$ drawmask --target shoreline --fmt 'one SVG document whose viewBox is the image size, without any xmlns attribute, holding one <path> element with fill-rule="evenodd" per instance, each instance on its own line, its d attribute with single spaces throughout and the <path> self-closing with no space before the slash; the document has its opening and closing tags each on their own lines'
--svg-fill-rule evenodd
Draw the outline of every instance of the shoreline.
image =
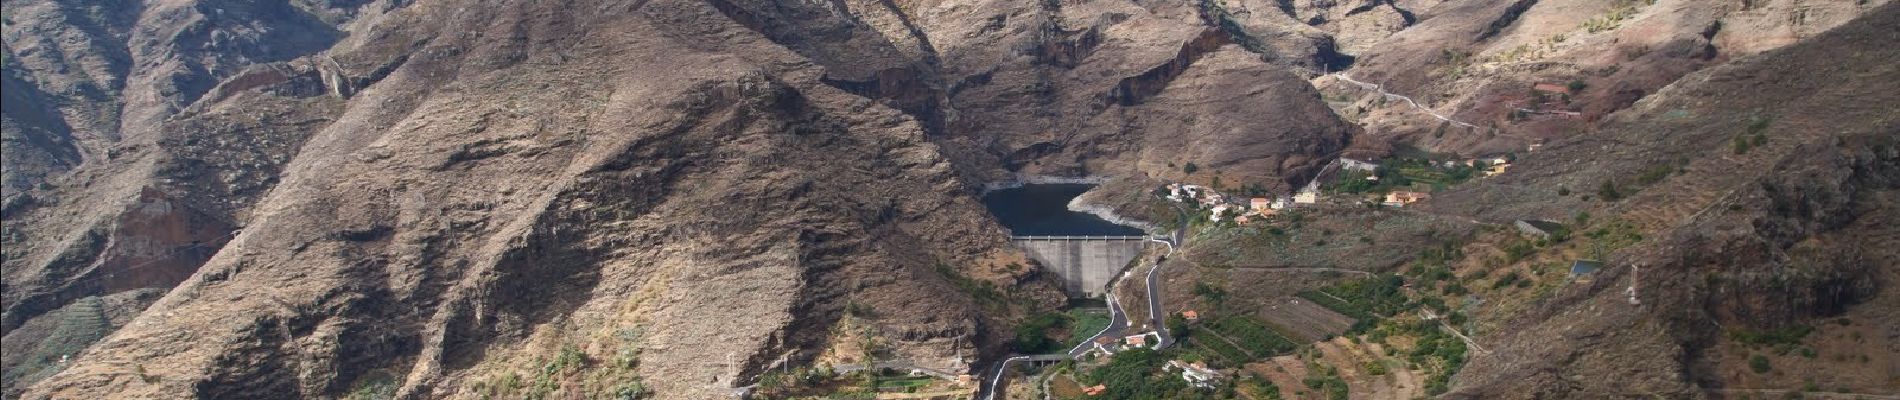
<svg viewBox="0 0 1900 400">
<path fill-rule="evenodd" d="M 1086 213 L 1115 224 L 1137 228 L 1151 235 L 1156 233 L 1158 227 L 1148 222 L 1126 218 L 1114 213 L 1112 207 L 1103 205 L 1083 204 L 1083 196 L 1077 196 L 1068 203 L 1067 208 L 1071 211 Z"/>
<path fill-rule="evenodd" d="M 1108 182 L 1112 178 L 1105 176 L 1065 177 L 1053 176 L 1042 176 L 1038 175 L 1026 176 L 1019 175 L 1010 180 L 985 183 L 979 197 L 995 190 L 1018 188 L 1031 184 L 1087 184 L 1100 185 Z"/>
</svg>

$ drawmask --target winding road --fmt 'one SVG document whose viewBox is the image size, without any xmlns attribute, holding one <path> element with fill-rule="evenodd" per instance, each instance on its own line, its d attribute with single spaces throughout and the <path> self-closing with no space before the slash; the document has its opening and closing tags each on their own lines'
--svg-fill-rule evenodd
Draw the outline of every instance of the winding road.
<svg viewBox="0 0 1900 400">
<path fill-rule="evenodd" d="M 1062 354 L 1018 355 L 1006 358 L 996 366 L 979 392 L 977 397 L 986 400 L 994 400 L 1008 367 L 1014 363 L 1033 361 L 1058 361 L 1079 359 L 1095 348 L 1096 341 L 1104 337 L 1120 338 L 1130 326 L 1130 321 L 1116 294 L 1118 285 L 1129 277 L 1136 267 L 1124 271 L 1109 283 L 1106 297 L 1111 319 L 1110 324 L 1101 331 Z M 1166 330 L 1159 290 L 1159 273 L 1168 256 L 1172 255 L 1184 240 L 1190 214 L 1176 206 L 1179 216 L 1179 228 L 1170 234 L 1167 240 L 1152 237 L 1148 239 L 1167 246 L 1169 252 L 1152 260 L 1153 266 L 1145 276 L 1146 293 L 1149 313 L 1149 324 L 1154 326 L 1158 338 L 1155 349 L 1165 348 L 1173 344 L 1174 340 Z"/>
<path fill-rule="evenodd" d="M 1342 72 L 1330 74 L 1343 81 L 1353 84 L 1362 88 L 1375 91 L 1386 97 L 1400 99 L 1406 102 L 1414 108 L 1421 110 L 1439 120 L 1451 123 L 1468 128 L 1478 128 L 1475 125 L 1453 119 L 1448 116 L 1441 114 L 1430 108 L 1421 105 L 1410 97 L 1386 92 L 1381 85 L 1358 81 L 1353 79 Z"/>
</svg>

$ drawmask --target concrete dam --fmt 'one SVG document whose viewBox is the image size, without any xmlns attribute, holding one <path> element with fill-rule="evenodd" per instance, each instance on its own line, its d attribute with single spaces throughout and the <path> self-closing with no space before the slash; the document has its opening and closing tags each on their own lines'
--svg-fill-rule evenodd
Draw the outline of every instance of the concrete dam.
<svg viewBox="0 0 1900 400">
<path fill-rule="evenodd" d="M 1135 236 L 1012 236 L 1012 242 L 1027 252 L 1029 256 L 1043 265 L 1045 269 L 1063 278 L 1063 290 L 1073 296 L 1098 297 L 1103 295 L 1109 282 L 1126 266 L 1140 255 L 1146 246 L 1157 243 L 1150 240 L 1166 240 L 1165 237 Z"/>
</svg>

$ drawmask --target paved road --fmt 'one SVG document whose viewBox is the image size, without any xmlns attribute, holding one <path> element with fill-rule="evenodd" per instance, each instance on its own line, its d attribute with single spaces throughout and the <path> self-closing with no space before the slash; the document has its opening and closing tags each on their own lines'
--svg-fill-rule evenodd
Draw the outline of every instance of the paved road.
<svg viewBox="0 0 1900 400">
<path fill-rule="evenodd" d="M 1111 320 L 1109 325 L 1095 335 L 1079 343 L 1067 352 L 1067 356 L 1073 359 L 1078 359 L 1091 350 L 1098 339 L 1104 337 L 1119 337 L 1129 326 L 1129 322 L 1125 312 L 1114 294 L 1113 285 L 1111 285 L 1107 299 Z M 1116 281 L 1120 281 L 1119 277 Z"/>
<path fill-rule="evenodd" d="M 1110 310 L 1111 323 L 1101 331 L 1063 354 L 1021 355 L 1009 357 L 1001 362 L 988 375 L 989 379 L 979 391 L 977 397 L 986 400 L 993 400 L 999 391 L 1004 373 L 1011 364 L 1029 361 L 1056 361 L 1077 359 L 1093 348 L 1093 343 L 1098 339 L 1104 337 L 1120 338 L 1130 326 L 1130 322 L 1115 293 L 1117 286 L 1128 278 L 1133 269 L 1124 272 L 1109 283 L 1106 299 Z M 1166 255 L 1153 260 L 1154 266 L 1147 275 L 1145 281 L 1150 313 L 1149 324 L 1156 327 L 1159 338 L 1156 348 L 1164 348 L 1172 344 L 1173 340 L 1166 331 L 1162 316 L 1158 286 L 1158 274 L 1165 259 Z M 1165 241 L 1150 235 L 1148 239 L 1168 245 L 1168 255 L 1172 255 L 1185 238 L 1184 232 L 1188 225 L 1188 214 L 1176 205 L 1180 215 L 1179 228 L 1170 234 Z"/>
<path fill-rule="evenodd" d="M 1188 215 L 1181 210 L 1179 224 L 1180 228 L 1171 234 L 1171 240 L 1168 244 L 1168 253 L 1156 259 L 1146 278 L 1148 306 L 1150 317 L 1150 325 L 1155 327 L 1158 338 L 1156 348 L 1161 349 L 1169 347 L 1174 343 L 1174 339 L 1167 330 L 1165 323 L 1165 314 L 1161 302 L 1160 284 L 1158 278 L 1167 258 L 1173 254 L 1177 246 L 1183 243 L 1188 224 Z"/>
<path fill-rule="evenodd" d="M 1156 349 L 1166 348 L 1173 343 L 1173 339 L 1167 330 L 1165 324 L 1165 312 L 1162 307 L 1160 292 L 1156 289 L 1160 286 L 1158 278 L 1165 260 L 1165 256 L 1160 258 L 1150 270 L 1146 277 L 1148 307 L 1149 311 L 1149 325 L 1154 327 L 1158 335 Z"/>
</svg>

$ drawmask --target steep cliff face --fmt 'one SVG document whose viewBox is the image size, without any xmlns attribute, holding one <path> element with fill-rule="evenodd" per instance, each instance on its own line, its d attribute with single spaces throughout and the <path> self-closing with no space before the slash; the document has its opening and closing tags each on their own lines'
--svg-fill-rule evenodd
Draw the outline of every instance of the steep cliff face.
<svg viewBox="0 0 1900 400">
<path fill-rule="evenodd" d="M 1198 3 L 1040 2 L 976 1 L 949 6 L 904 1 L 819 3 L 715 1 L 722 13 L 827 68 L 825 83 L 878 100 L 918 117 L 966 178 L 979 181 L 1010 179 L 1017 175 L 1181 176 L 1178 165 L 1191 162 L 1218 167 L 1232 183 L 1252 182 L 1284 187 L 1325 162 L 1316 160 L 1344 146 L 1353 127 L 1331 116 L 1307 85 L 1299 84 L 1285 64 L 1222 27 L 1212 10 Z M 1265 153 L 1227 146 L 1234 141 L 1279 148 Z M 1249 86 L 1245 91 L 1198 83 L 1217 79 Z M 1205 123 L 1160 125 L 1214 113 Z M 1197 100 L 1160 105 L 1168 97 Z M 1178 149 L 1182 143 L 1200 147 L 1196 152 Z M 1272 118 L 1235 118 L 1242 114 Z"/>
</svg>

